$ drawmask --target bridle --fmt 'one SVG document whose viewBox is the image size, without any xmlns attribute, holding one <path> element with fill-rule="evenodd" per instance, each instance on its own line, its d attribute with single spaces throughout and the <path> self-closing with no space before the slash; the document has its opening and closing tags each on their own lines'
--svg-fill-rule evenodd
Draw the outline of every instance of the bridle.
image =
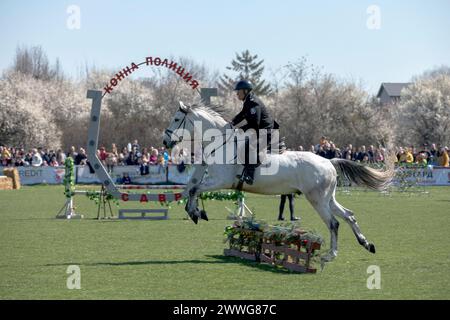
<svg viewBox="0 0 450 320">
<path fill-rule="evenodd" d="M 183 125 L 182 130 L 184 132 L 186 124 L 186 120 L 188 120 L 193 124 L 192 120 L 188 119 L 187 118 L 187 112 L 183 110 L 180 109 L 180 111 L 184 113 L 184 116 L 179 125 L 175 130 L 171 130 L 167 128 L 165 131 L 165 133 L 171 140 L 173 135 L 174 136 L 179 140 L 175 142 L 178 143 L 179 143 L 183 141 L 183 136 L 179 136 L 178 134 L 175 134 L 175 131 L 179 130 Z"/>
</svg>

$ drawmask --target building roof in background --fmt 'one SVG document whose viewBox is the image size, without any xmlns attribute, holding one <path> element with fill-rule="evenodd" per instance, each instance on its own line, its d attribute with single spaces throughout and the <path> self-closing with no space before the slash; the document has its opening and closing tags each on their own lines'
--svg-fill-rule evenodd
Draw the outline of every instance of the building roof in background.
<svg viewBox="0 0 450 320">
<path fill-rule="evenodd" d="M 391 97 L 400 97 L 401 90 L 406 87 L 410 85 L 412 83 L 382 83 L 378 92 L 377 97 L 379 98 L 381 94 L 383 87 L 385 91 L 386 89 L 387 94 Z"/>
</svg>

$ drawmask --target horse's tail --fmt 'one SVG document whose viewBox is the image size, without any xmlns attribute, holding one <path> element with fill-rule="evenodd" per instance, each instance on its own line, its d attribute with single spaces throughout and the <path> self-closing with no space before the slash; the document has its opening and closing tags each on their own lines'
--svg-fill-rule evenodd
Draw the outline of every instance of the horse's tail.
<svg viewBox="0 0 450 320">
<path fill-rule="evenodd" d="M 386 188 L 391 184 L 394 174 L 393 167 L 388 165 L 385 171 L 374 169 L 349 160 L 343 159 L 335 158 L 330 160 L 334 167 L 339 171 L 350 181 L 359 185 L 367 187 L 374 190 L 382 190 Z"/>
</svg>

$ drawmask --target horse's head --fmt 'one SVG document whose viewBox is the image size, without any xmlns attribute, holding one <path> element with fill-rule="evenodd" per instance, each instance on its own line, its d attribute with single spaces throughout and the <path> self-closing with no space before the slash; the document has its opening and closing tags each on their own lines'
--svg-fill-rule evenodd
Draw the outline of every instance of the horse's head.
<svg viewBox="0 0 450 320">
<path fill-rule="evenodd" d="M 219 113 L 211 107 L 207 107 L 200 102 L 191 106 L 186 105 L 179 101 L 179 107 L 167 129 L 165 130 L 164 135 L 163 144 L 168 148 L 173 148 L 178 143 L 183 141 L 188 142 L 194 138 L 194 131 L 202 137 L 203 131 L 214 128 L 222 131 L 227 123 Z M 198 137 L 195 139 L 199 140 Z"/>
<path fill-rule="evenodd" d="M 178 143 L 183 141 L 186 132 L 193 133 L 193 122 L 190 118 L 191 112 L 191 107 L 186 105 L 180 101 L 179 104 L 179 108 L 172 119 L 166 130 L 165 128 L 164 134 L 163 143 L 166 148 L 172 148 Z"/>
</svg>

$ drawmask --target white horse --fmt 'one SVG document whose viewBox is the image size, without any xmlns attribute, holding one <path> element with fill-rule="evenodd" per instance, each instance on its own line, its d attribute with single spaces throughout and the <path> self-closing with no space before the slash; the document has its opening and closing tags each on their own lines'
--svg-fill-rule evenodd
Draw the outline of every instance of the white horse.
<svg viewBox="0 0 450 320">
<path fill-rule="evenodd" d="M 320 216 L 330 231 L 331 239 L 329 252 L 321 259 L 325 262 L 333 260 L 337 255 L 337 240 L 339 223 L 335 216 L 342 218 L 350 225 L 359 243 L 370 252 L 375 253 L 375 246 L 362 234 L 354 216 L 353 212 L 339 204 L 335 198 L 335 194 L 337 183 L 337 169 L 343 173 L 349 180 L 358 185 L 362 185 L 375 190 L 382 190 L 389 184 L 393 176 L 393 170 L 380 171 L 343 159 L 335 159 L 329 160 L 308 152 L 287 151 L 281 154 L 267 154 L 266 163 L 259 166 L 255 172 L 255 177 L 253 185 L 244 184 L 242 190 L 247 192 L 270 195 L 288 194 L 302 192 Z M 177 129 L 182 129 L 192 137 L 194 136 L 194 121 L 201 121 L 203 132 L 212 128 L 223 134 L 232 126 L 212 107 L 207 107 L 201 104 L 189 107 L 180 102 L 180 108 L 175 114 L 169 127 L 165 130 L 163 144 L 170 149 L 183 140 L 183 136 L 176 134 Z M 186 205 L 186 211 L 196 224 L 199 217 L 207 220 L 206 213 L 198 209 L 198 196 L 201 192 L 224 189 L 235 189 L 238 181 L 236 175 L 242 173 L 243 165 L 239 164 L 212 164 L 207 166 L 208 173 L 206 177 L 189 190 L 189 199 Z M 278 172 L 274 175 L 261 175 L 261 170 L 274 160 L 278 162 Z M 207 143 L 202 141 L 203 147 L 206 147 Z"/>
</svg>

